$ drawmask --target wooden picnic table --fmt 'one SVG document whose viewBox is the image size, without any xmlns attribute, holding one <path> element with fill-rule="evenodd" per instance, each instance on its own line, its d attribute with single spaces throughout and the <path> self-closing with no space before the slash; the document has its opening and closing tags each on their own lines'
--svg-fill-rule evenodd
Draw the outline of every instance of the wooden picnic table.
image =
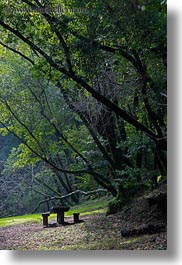
<svg viewBox="0 0 182 265">
<path fill-rule="evenodd" d="M 66 223 L 64 221 L 64 213 L 70 209 L 70 207 L 64 206 L 55 206 L 57 207 L 52 207 L 53 212 L 56 213 L 57 213 L 57 222 L 58 224 L 62 224 Z"/>
</svg>

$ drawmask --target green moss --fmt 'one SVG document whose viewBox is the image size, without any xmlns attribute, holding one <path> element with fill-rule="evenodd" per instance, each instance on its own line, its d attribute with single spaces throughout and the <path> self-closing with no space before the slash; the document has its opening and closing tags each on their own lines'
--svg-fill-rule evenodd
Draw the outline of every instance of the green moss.
<svg viewBox="0 0 182 265">
<path fill-rule="evenodd" d="M 121 211 L 122 205 L 121 201 L 115 198 L 114 200 L 113 198 L 113 200 L 109 202 L 106 213 L 106 215 L 114 214 L 118 212 L 120 209 Z"/>
</svg>

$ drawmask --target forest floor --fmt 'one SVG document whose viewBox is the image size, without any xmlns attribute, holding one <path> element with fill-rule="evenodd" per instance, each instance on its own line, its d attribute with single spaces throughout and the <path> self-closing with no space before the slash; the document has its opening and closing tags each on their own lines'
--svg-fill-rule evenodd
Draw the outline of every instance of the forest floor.
<svg viewBox="0 0 182 265">
<path fill-rule="evenodd" d="M 128 205 L 119 213 L 107 216 L 103 213 L 83 214 L 80 215 L 81 222 L 76 224 L 73 223 L 72 217 L 65 217 L 66 225 L 54 226 L 55 220 L 51 220 L 52 226 L 43 229 L 42 223 L 35 223 L 31 222 L 22 224 L 8 226 L 0 228 L 0 249 L 17 250 L 83 250 L 81 249 L 90 250 L 165 250 L 167 247 L 167 235 L 166 230 L 153 234 L 145 233 L 141 235 L 137 235 L 126 237 L 121 237 L 121 229 L 132 229 L 149 223 L 156 224 L 164 224 L 166 220 L 164 219 L 159 210 L 155 207 L 149 208 L 147 200 L 142 197 L 138 197 Z"/>
</svg>

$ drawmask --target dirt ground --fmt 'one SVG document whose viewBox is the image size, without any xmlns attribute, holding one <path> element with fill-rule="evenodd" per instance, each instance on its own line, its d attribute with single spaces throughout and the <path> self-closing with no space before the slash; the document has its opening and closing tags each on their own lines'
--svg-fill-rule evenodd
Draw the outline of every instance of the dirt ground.
<svg viewBox="0 0 182 265">
<path fill-rule="evenodd" d="M 124 238 L 121 235 L 121 229 L 128 227 L 128 222 L 122 218 L 122 213 L 114 215 L 108 216 L 107 217 L 103 214 L 98 214 L 82 216 L 81 217 L 82 222 L 74 224 L 72 218 L 65 218 L 65 221 L 69 224 L 62 226 L 52 226 L 47 228 L 43 228 L 42 224 L 30 223 L 19 225 L 0 228 L 0 249 L 17 250 L 79 250 L 83 249 L 90 250 L 120 250 L 124 249 L 133 250 L 165 250 L 167 247 L 167 239 L 166 232 L 151 235 L 147 234 L 140 236 L 135 236 Z M 136 227 L 136 222 L 132 224 Z"/>
</svg>

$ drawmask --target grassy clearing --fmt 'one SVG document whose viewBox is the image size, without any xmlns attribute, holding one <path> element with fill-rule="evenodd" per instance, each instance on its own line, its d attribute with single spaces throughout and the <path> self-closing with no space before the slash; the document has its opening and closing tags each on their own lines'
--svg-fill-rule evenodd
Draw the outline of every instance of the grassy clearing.
<svg viewBox="0 0 182 265">
<path fill-rule="evenodd" d="M 73 207 L 67 212 L 65 214 L 66 217 L 72 216 L 74 212 L 78 212 L 84 215 L 92 214 L 101 213 L 105 212 L 106 210 L 107 205 L 110 199 L 108 198 L 101 198 L 103 199 L 98 199 L 86 201 L 80 204 Z M 1 227 L 16 225 L 30 222 L 34 223 L 38 223 L 42 222 L 42 218 L 41 213 L 37 213 L 35 214 L 31 214 L 19 216 L 8 217 L 4 218 L 0 218 L 0 227 Z M 50 218 L 48 219 L 52 220 L 56 218 L 56 214 L 51 214 Z"/>
</svg>

